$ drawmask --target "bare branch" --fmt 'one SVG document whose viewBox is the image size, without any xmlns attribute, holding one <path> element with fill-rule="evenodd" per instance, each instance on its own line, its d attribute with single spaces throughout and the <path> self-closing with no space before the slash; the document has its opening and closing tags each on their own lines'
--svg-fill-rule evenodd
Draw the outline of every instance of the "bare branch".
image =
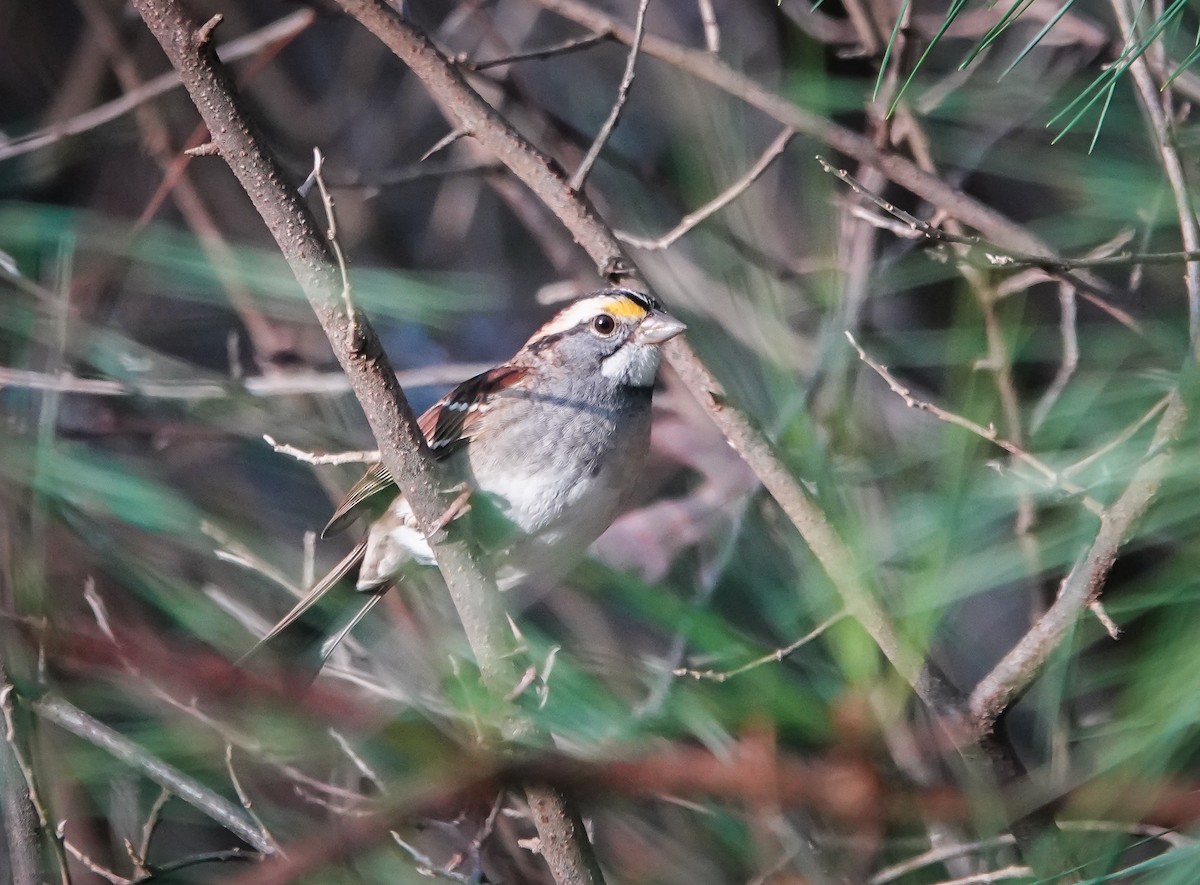
<svg viewBox="0 0 1200 885">
<path fill-rule="evenodd" d="M 477 72 L 500 66 L 531 60 L 543 60 L 583 50 L 612 39 L 612 34 L 605 32 L 597 32 L 563 41 L 537 50 L 533 50 L 498 58 L 479 61 L 472 61 L 462 54 L 454 58 L 454 62 L 465 69 Z"/>
<path fill-rule="evenodd" d="M 34 713 L 108 753 L 140 772 L 151 780 L 166 788 L 264 854 L 272 854 L 275 850 L 269 839 L 230 802 L 189 776 L 148 753 L 142 748 L 61 698 L 47 695 L 29 704 Z"/>
<path fill-rule="evenodd" d="M 582 189 L 593 166 L 619 120 L 633 82 L 635 68 L 645 30 L 645 18 L 649 0 L 639 0 L 634 33 L 622 78 L 618 88 L 616 100 L 593 142 L 570 181 L 570 187 L 574 192 Z"/>
<path fill-rule="evenodd" d="M 781 662 L 800 648 L 816 639 L 831 627 L 849 616 L 848 612 L 842 611 L 830 617 L 809 632 L 788 645 L 779 648 L 734 669 L 725 671 L 705 670 L 698 670 L 687 668 L 678 668 L 672 671 L 675 676 L 687 676 L 699 680 L 707 680 L 722 682 L 746 672 L 772 662 Z"/>
<path fill-rule="evenodd" d="M 313 465 L 336 465 L 352 463 L 376 463 L 380 460 L 379 451 L 356 451 L 320 454 L 300 449 L 290 445 L 278 443 L 272 436 L 264 434 L 263 439 L 275 452 L 288 455 L 296 460 Z"/>
<path fill-rule="evenodd" d="M 665 234 L 655 239 L 642 238 L 620 231 L 615 232 L 617 238 L 627 245 L 650 251 L 665 250 L 697 225 L 736 199 L 754 183 L 783 151 L 795 133 L 791 128 L 785 128 L 772 142 L 751 168 L 721 193 L 699 208 L 685 215 L 677 225 Z"/>
<path fill-rule="evenodd" d="M 1090 603 L 1101 595 L 1104 582 L 1122 544 L 1137 520 L 1142 516 L 1157 492 L 1167 465 L 1171 458 L 1170 444 L 1176 439 L 1186 420 L 1187 410 L 1179 394 L 1175 391 L 1162 415 L 1149 448 L 1147 458 L 1135 472 L 1124 492 L 1102 514 L 1100 527 L 1090 547 L 1064 580 L 1056 600 L 1017 644 L 976 686 L 969 699 L 970 722 L 978 735 L 989 734 L 996 718 L 1013 696 L 1028 684 Z"/>
</svg>

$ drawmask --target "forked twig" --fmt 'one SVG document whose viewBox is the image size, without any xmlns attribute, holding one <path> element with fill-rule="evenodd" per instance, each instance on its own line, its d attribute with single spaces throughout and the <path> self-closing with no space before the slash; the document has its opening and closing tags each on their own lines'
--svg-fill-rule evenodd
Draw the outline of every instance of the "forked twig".
<svg viewBox="0 0 1200 885">
<path fill-rule="evenodd" d="M 1098 516 L 1103 516 L 1105 507 L 1089 496 L 1083 488 L 1063 477 L 1063 472 L 1055 470 L 1020 446 L 1000 436 L 993 425 L 985 427 L 965 417 L 944 409 L 928 401 L 915 398 L 909 389 L 899 382 L 886 367 L 869 356 L 848 330 L 845 335 L 856 351 L 861 361 L 871 368 L 908 407 L 929 413 L 939 420 L 966 430 L 999 447 L 1042 476 L 1051 487 L 1059 489 L 1077 499 L 1090 512 Z"/>
</svg>

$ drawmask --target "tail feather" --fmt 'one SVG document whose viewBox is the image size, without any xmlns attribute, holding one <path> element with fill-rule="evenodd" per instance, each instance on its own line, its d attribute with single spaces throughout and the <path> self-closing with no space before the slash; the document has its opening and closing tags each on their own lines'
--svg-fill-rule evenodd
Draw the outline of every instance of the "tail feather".
<svg viewBox="0 0 1200 885">
<path fill-rule="evenodd" d="M 277 623 L 247 652 L 236 661 L 237 666 L 242 665 L 316 604 L 352 570 L 362 560 L 366 547 L 366 540 L 358 544 L 328 573 L 308 591 L 286 615 Z M 376 601 L 376 596 L 356 617 L 350 627 L 354 626 Z M 338 642 L 342 639 L 348 631 L 349 627 L 338 633 Z"/>
<path fill-rule="evenodd" d="M 371 610 L 379 601 L 388 588 L 382 587 L 369 592 L 368 598 L 353 616 L 348 623 L 321 644 L 319 652 L 319 659 L 320 665 L 324 665 L 337 647 L 353 629 Z"/>
</svg>

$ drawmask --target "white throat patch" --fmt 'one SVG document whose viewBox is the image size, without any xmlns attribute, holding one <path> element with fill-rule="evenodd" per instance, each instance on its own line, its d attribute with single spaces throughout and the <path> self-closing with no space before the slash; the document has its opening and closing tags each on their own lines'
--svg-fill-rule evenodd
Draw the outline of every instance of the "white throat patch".
<svg viewBox="0 0 1200 885">
<path fill-rule="evenodd" d="M 657 346 L 629 342 L 601 361 L 601 372 L 605 377 L 615 380 L 617 383 L 633 387 L 649 387 L 653 385 L 660 361 L 660 352 Z"/>
</svg>

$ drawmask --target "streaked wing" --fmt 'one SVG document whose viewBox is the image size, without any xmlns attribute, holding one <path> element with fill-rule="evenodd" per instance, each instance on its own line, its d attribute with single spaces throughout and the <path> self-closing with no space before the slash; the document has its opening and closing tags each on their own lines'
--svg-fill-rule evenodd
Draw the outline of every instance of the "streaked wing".
<svg viewBox="0 0 1200 885">
<path fill-rule="evenodd" d="M 395 489 L 391 473 L 380 463 L 376 463 L 368 470 L 351 489 L 321 532 L 321 537 L 324 538 L 341 530 L 357 516 L 357 510 L 360 504 L 386 489 Z"/>
<path fill-rule="evenodd" d="M 530 371 L 522 366 L 502 365 L 465 381 L 436 403 L 422 417 L 419 423 L 430 448 L 438 460 L 446 458 L 470 439 L 479 426 L 479 421 L 490 406 L 495 395 L 518 384 Z"/>
<path fill-rule="evenodd" d="M 464 381 L 428 409 L 419 419 L 419 426 L 435 459 L 443 460 L 467 442 L 476 431 L 494 396 L 499 392 L 517 385 L 528 374 L 528 369 L 518 366 L 502 365 Z M 391 474 L 382 464 L 375 464 L 358 481 L 334 513 L 321 534 L 325 537 L 343 528 L 356 517 L 361 504 L 386 490 L 396 491 Z"/>
</svg>

